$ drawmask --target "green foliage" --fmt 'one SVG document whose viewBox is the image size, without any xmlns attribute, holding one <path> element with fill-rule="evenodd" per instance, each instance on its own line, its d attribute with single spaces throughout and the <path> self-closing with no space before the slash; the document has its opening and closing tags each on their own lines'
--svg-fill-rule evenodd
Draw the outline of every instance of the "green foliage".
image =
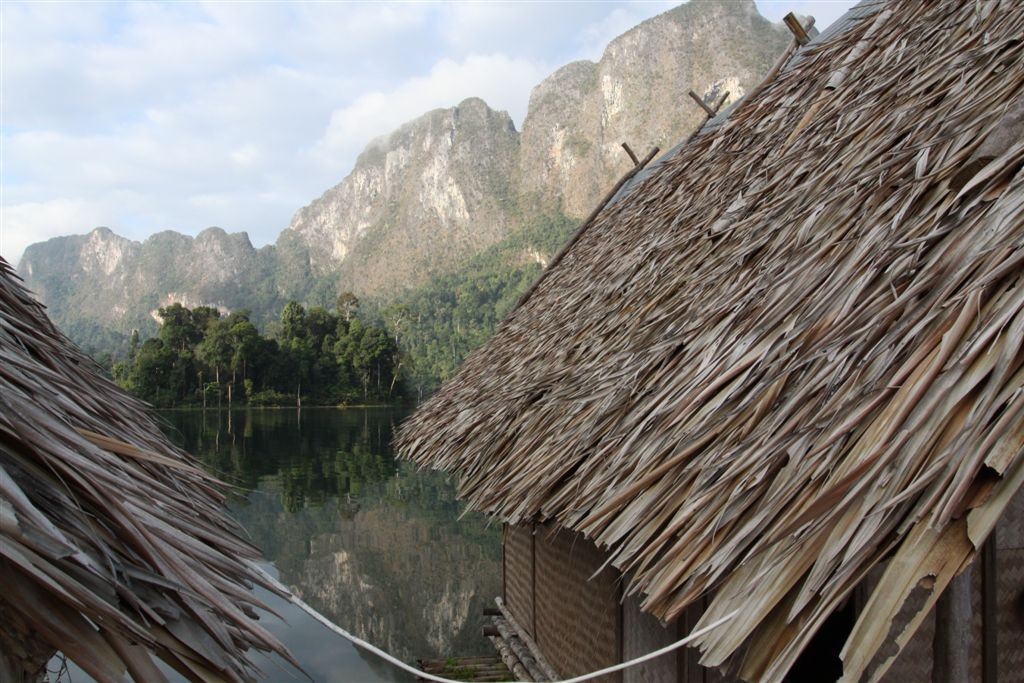
<svg viewBox="0 0 1024 683">
<path fill-rule="evenodd" d="M 384 328 L 364 322 L 357 316 L 358 302 L 353 296 L 339 315 L 317 306 L 308 309 L 292 300 L 284 308 L 275 327 L 277 339 L 262 335 L 250 319 L 248 310 L 235 311 L 222 319 L 217 310 L 202 306 L 191 310 L 177 303 L 158 310 L 162 323 L 158 335 L 139 344 L 137 333 L 132 336 L 127 358 L 115 363 L 108 353 L 105 359 L 116 382 L 158 407 L 237 404 L 272 406 L 307 404 L 334 405 L 341 403 L 377 402 L 402 398 L 402 388 L 395 371 L 400 365 L 396 342 Z"/>
<path fill-rule="evenodd" d="M 336 309 L 339 315 L 347 324 L 358 311 L 360 304 L 358 298 L 350 291 L 344 291 L 337 296 L 336 301 Z"/>
<path fill-rule="evenodd" d="M 254 392 L 248 399 L 248 405 L 258 407 L 273 407 L 280 406 L 295 405 L 296 401 L 295 395 L 284 394 L 274 390 L 263 390 L 265 391 Z"/>
<path fill-rule="evenodd" d="M 122 357 L 128 352 L 130 341 L 128 336 L 89 320 L 76 320 L 61 328 L 82 350 L 98 359 L 98 355 L 105 352 L 110 353 L 112 357 Z"/>
<path fill-rule="evenodd" d="M 452 376 L 466 355 L 483 344 L 492 334 L 520 297 L 543 271 L 539 259 L 550 260 L 572 233 L 576 223 L 561 214 L 540 214 L 523 221 L 524 227 L 510 234 L 506 239 L 481 253 L 456 272 L 432 278 L 425 286 L 403 295 L 380 310 L 379 314 L 401 351 L 400 368 L 414 394 L 421 397 Z"/>
<path fill-rule="evenodd" d="M 201 337 L 202 331 L 196 323 L 191 310 L 186 308 L 179 303 L 175 303 L 169 306 L 159 309 L 158 313 L 162 321 L 159 333 L 161 340 L 171 348 L 184 349 L 195 344 L 197 340 Z"/>
</svg>

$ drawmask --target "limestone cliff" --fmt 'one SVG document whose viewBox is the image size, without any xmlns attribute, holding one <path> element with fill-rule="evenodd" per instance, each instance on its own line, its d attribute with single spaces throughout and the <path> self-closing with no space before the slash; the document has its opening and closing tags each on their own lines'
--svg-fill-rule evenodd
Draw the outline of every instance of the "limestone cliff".
<svg viewBox="0 0 1024 683">
<path fill-rule="evenodd" d="M 190 306 L 207 305 L 225 310 L 248 305 L 260 281 L 271 269 L 266 253 L 256 251 L 245 233 L 230 234 L 216 227 L 206 229 L 194 238 L 171 231 L 160 232 L 141 242 L 124 239 L 106 228 L 97 228 L 86 235 L 56 238 L 28 246 L 18 269 L 35 293 L 49 306 L 51 315 L 58 324 L 74 331 L 77 322 L 84 320 L 121 332 L 127 332 L 134 328 L 151 326 L 157 309 L 175 302 Z"/>
<path fill-rule="evenodd" d="M 570 218 L 586 217 L 600 197 L 633 164 L 620 146 L 625 141 L 641 156 L 655 145 L 666 151 L 704 120 L 704 115 L 687 96 L 689 89 L 709 97 L 730 93 L 726 103 L 736 100 L 755 86 L 791 39 L 783 24 L 772 24 L 759 15 L 752 0 L 737 0 L 726 2 L 689 2 L 640 24 L 612 41 L 598 63 L 578 61 L 561 68 L 534 88 L 523 128 L 519 174 L 521 191 L 536 204 L 556 203 Z"/>
<path fill-rule="evenodd" d="M 343 181 L 297 213 L 282 238 L 293 236 L 307 248 L 313 274 L 339 273 L 342 287 L 366 294 L 378 294 L 421 283 L 428 274 L 446 270 L 500 239 L 507 232 L 511 219 L 509 186 L 518 152 L 518 135 L 508 114 L 491 110 L 482 100 L 473 97 L 452 108 L 431 111 L 384 138 L 374 141 L 359 157 L 352 172 Z"/>
</svg>

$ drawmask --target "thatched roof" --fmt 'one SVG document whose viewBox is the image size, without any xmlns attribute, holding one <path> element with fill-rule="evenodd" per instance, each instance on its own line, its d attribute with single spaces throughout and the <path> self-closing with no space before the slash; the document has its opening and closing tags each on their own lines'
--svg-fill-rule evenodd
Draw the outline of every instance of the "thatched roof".
<svg viewBox="0 0 1024 683">
<path fill-rule="evenodd" d="M 249 567 L 258 554 L 221 510 L 224 498 L 217 483 L 201 471 L 190 457 L 171 445 L 154 424 L 144 405 L 101 377 L 96 366 L 51 325 L 42 308 L 28 295 L 7 263 L 0 258 L 0 578 L 0 607 L 6 624 L 0 635 L 28 667 L 32 642 L 45 654 L 59 649 L 97 680 L 163 680 L 150 658 L 152 652 L 190 679 L 244 680 L 257 673 L 243 654 L 249 647 L 286 654 L 282 645 L 256 622 L 250 584 L 263 582 Z"/>
<path fill-rule="evenodd" d="M 652 614 L 671 620 L 705 593 L 713 596 L 704 623 L 739 608 L 739 617 L 702 639 L 705 665 L 732 664 L 748 679 L 779 680 L 819 626 L 871 569 L 889 559 L 885 576 L 862 613 L 843 654 L 849 680 L 861 678 L 912 588 L 933 588 L 920 620 L 953 576 L 971 560 L 1024 476 L 1024 134 L 1024 4 L 1017 2 L 907 2 L 875 3 L 845 30 L 811 46 L 713 130 L 697 137 L 598 218 L 488 343 L 466 360 L 459 374 L 418 410 L 398 435 L 400 452 L 420 463 L 457 472 L 470 505 L 511 522 L 541 518 L 585 534 L 605 549 Z"/>
</svg>

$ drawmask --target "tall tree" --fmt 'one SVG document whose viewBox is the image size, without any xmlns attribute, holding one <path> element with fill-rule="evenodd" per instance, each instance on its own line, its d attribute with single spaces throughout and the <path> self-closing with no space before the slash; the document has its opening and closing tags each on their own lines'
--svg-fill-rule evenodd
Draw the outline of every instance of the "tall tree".
<svg viewBox="0 0 1024 683">
<path fill-rule="evenodd" d="M 207 325 L 203 340 L 197 345 L 196 352 L 201 361 L 213 370 L 215 379 L 218 385 L 221 381 L 220 374 L 221 368 L 230 367 L 233 351 L 233 345 L 230 327 L 226 321 L 216 319 L 210 321 Z"/>
<path fill-rule="evenodd" d="M 240 320 L 231 326 L 230 333 L 233 354 L 231 362 L 233 373 L 240 372 L 243 380 L 248 377 L 248 367 L 256 355 L 260 342 L 260 335 L 255 326 L 249 320 Z"/>
<path fill-rule="evenodd" d="M 191 310 L 176 302 L 168 306 L 158 309 L 158 314 L 161 320 L 160 335 L 161 340 L 170 347 L 176 350 L 184 350 L 197 342 L 200 336 L 200 331 L 195 328 Z"/>
<path fill-rule="evenodd" d="M 336 310 L 339 316 L 348 324 L 359 310 L 360 304 L 359 299 L 350 291 L 344 291 L 338 295 L 336 302 Z"/>
<path fill-rule="evenodd" d="M 306 322 L 306 312 L 303 306 L 298 302 L 293 300 L 286 304 L 280 316 L 281 334 L 284 340 L 300 339 L 305 338 L 307 333 Z"/>
</svg>

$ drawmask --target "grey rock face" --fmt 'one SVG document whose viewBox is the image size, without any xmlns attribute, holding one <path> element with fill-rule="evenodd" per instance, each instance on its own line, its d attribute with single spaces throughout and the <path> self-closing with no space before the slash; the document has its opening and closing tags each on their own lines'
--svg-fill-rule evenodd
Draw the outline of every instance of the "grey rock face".
<svg viewBox="0 0 1024 683">
<path fill-rule="evenodd" d="M 48 307 L 58 325 L 72 327 L 80 320 L 86 320 L 120 332 L 147 326 L 159 307 L 177 302 L 188 306 L 209 305 L 224 310 L 243 305 L 251 289 L 247 286 L 262 269 L 260 256 L 244 233 L 229 234 L 219 228 L 209 228 L 193 238 L 171 231 L 157 233 L 143 242 L 131 241 L 115 234 L 106 228 L 97 228 L 86 235 L 55 238 L 26 248 L 19 269 L 31 288 Z"/>
<path fill-rule="evenodd" d="M 420 283 L 425 277 L 482 250 L 506 234 L 511 220 L 509 182 L 513 174 L 518 150 L 518 135 L 508 114 L 492 110 L 481 100 L 473 97 L 452 108 L 431 111 L 384 138 L 373 142 L 360 156 L 351 174 L 321 197 L 297 213 L 288 229 L 308 249 L 312 271 L 316 274 L 339 272 L 346 287 L 364 294 L 377 294 Z"/>
<path fill-rule="evenodd" d="M 729 92 L 726 105 L 753 89 L 791 39 L 783 24 L 772 24 L 758 14 L 753 0 L 722 2 L 690 2 L 644 22 L 609 43 L 599 63 L 575 62 L 557 71 L 534 89 L 523 129 L 519 175 L 523 193 L 541 204 L 555 202 L 572 218 L 584 218 L 608 188 L 633 164 L 619 145 L 626 141 L 640 157 L 655 145 L 666 151 L 704 120 L 704 114 L 686 95 L 691 89 L 709 99 Z"/>
</svg>

